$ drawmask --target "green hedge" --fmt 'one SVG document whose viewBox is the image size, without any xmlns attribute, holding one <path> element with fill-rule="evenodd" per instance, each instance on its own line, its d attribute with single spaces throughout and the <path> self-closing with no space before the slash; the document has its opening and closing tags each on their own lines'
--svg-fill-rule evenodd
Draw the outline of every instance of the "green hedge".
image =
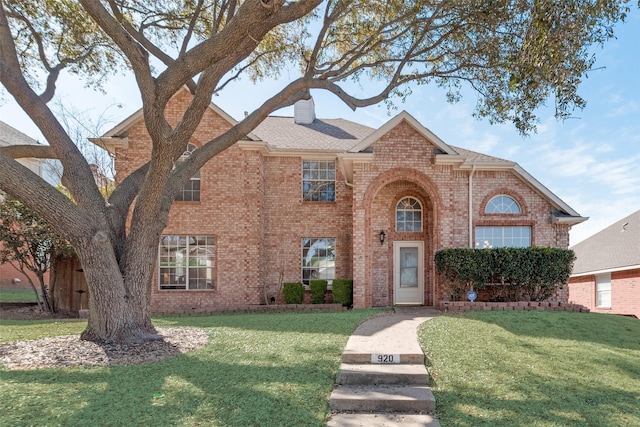
<svg viewBox="0 0 640 427">
<path fill-rule="evenodd" d="M 320 304 L 324 303 L 328 284 L 327 280 L 314 279 L 310 280 L 310 284 L 311 300 L 312 304 Z"/>
<path fill-rule="evenodd" d="M 304 284 L 297 282 L 287 282 L 283 284 L 283 292 L 285 303 L 290 304 L 300 304 L 303 302 L 304 294 Z"/>
<path fill-rule="evenodd" d="M 353 279 L 334 279 L 332 283 L 332 291 L 333 299 L 334 303 L 340 303 L 344 306 L 351 306 L 353 302 Z"/>
<path fill-rule="evenodd" d="M 453 299 L 463 299 L 467 290 L 485 290 L 489 301 L 512 301 L 526 299 L 533 301 L 542 301 L 551 297 L 555 291 L 566 284 L 571 273 L 575 256 L 572 250 L 546 247 L 531 247 L 529 248 L 504 248 L 482 249 L 455 248 L 438 251 L 435 256 L 436 267 L 444 290 L 448 292 Z M 444 292 L 444 298 L 450 297 Z"/>
</svg>

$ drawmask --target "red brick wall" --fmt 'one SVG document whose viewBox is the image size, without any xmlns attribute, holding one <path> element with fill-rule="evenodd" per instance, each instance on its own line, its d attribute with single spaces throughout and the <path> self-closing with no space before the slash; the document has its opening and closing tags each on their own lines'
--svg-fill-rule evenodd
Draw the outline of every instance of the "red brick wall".
<svg viewBox="0 0 640 427">
<path fill-rule="evenodd" d="M 0 289 L 27 289 L 31 290 L 32 288 L 27 279 L 22 273 L 17 270 L 10 263 L 0 263 Z M 30 277 L 34 284 L 39 289 L 40 285 L 37 277 L 34 273 L 27 271 L 28 276 Z M 46 272 L 44 276 L 45 285 L 49 283 L 49 272 Z M 19 283 L 13 282 L 16 277 L 20 281 Z M 2 245 L 1 241 L 0 245 Z"/>
<path fill-rule="evenodd" d="M 155 282 L 152 294 L 152 310 L 156 312 L 212 311 L 225 307 L 262 303 L 266 297 L 275 296 L 280 282 L 301 281 L 301 238 L 336 238 L 336 278 L 354 278 L 354 301 L 356 307 L 393 305 L 393 240 L 420 240 L 425 242 L 424 276 L 425 280 L 425 304 L 432 305 L 441 299 L 438 291 L 433 258 L 435 251 L 447 247 L 464 247 L 469 245 L 468 171 L 454 170 L 452 166 L 434 164 L 434 147 L 404 121 L 374 144 L 374 157 L 371 163 L 354 163 L 353 187 L 346 185 L 337 161 L 336 202 L 303 202 L 301 191 L 302 157 L 265 155 L 257 150 L 234 146 L 209 161 L 201 170 L 201 202 L 177 202 L 171 207 L 169 224 L 162 234 L 214 235 L 215 241 L 215 289 L 204 291 L 159 290 Z M 473 176 L 473 225 L 501 224 L 528 225 L 533 226 L 533 244 L 566 247 L 568 243 L 568 228 L 551 225 L 550 205 L 512 172 L 494 172 L 478 171 Z M 116 151 L 117 179 L 121 179 L 149 158 L 150 141 L 143 123 L 139 121 L 129 129 L 129 148 Z M 416 197 L 423 205 L 424 229 L 422 233 L 395 233 L 395 205 L 404 196 Z M 495 194 L 509 194 L 521 203 L 525 212 L 517 216 L 488 216 L 483 214 L 485 202 Z M 208 112 L 190 142 L 198 147 L 231 126 L 212 110 Z M 171 123 L 175 123 L 191 98 L 186 91 L 175 97 L 167 111 Z M 387 236 L 384 246 L 379 241 L 379 230 L 384 230 Z M 326 157 L 304 157 L 308 160 L 326 159 Z"/>
<path fill-rule="evenodd" d="M 402 122 L 373 145 L 374 158 L 371 163 L 354 164 L 353 228 L 354 240 L 354 303 L 356 307 L 377 306 L 393 304 L 393 240 L 423 240 L 425 244 L 425 304 L 432 305 L 442 298 L 438 289 L 433 259 L 436 250 L 449 247 L 469 247 L 469 171 L 455 170 L 452 166 L 434 165 L 434 147 L 407 123 Z M 552 224 L 551 217 L 552 206 L 513 172 L 506 171 L 476 171 L 473 175 L 473 191 L 472 204 L 473 226 L 510 225 L 532 226 L 532 244 L 538 246 L 568 247 L 568 226 Z M 422 202 L 426 230 L 420 235 L 395 232 L 395 204 L 404 195 L 413 195 Z M 516 215 L 488 215 L 484 213 L 486 203 L 495 195 L 508 194 L 520 203 L 523 213 Z M 385 243 L 381 248 L 377 235 L 382 228 L 388 235 Z M 567 300 L 560 293 L 560 300 Z"/>
<path fill-rule="evenodd" d="M 265 268 L 264 283 L 269 287 L 269 295 L 275 295 L 280 282 L 294 282 L 301 281 L 301 246 L 302 238 L 336 238 L 336 278 L 351 278 L 351 191 L 345 184 L 339 167 L 336 167 L 336 202 L 306 202 L 302 200 L 302 158 L 297 156 L 287 157 L 265 157 L 265 195 L 264 214 L 265 218 L 264 249 Z M 310 156 L 307 160 L 314 160 Z"/>
<path fill-rule="evenodd" d="M 626 271 L 614 272 L 611 273 L 611 308 L 596 307 L 596 276 L 592 275 L 573 277 L 569 279 L 568 294 L 568 298 L 570 302 L 583 305 L 589 308 L 592 312 L 631 315 L 640 318 L 640 269 L 635 269 Z"/>
<path fill-rule="evenodd" d="M 0 264 L 0 289 L 32 289 L 24 275 L 18 271 L 11 265 L 8 263 Z M 39 287 L 39 283 L 36 274 L 30 273 L 29 275 L 36 286 Z M 45 274 L 45 282 L 48 283 L 48 273 Z M 14 278 L 20 279 L 19 283 L 13 282 Z"/>
</svg>

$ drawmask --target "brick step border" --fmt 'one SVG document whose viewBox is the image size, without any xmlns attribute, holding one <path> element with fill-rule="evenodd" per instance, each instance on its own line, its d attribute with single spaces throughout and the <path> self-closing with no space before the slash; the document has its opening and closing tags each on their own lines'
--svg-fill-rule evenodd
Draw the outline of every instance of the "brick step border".
<svg viewBox="0 0 640 427">
<path fill-rule="evenodd" d="M 463 312 L 477 310 L 502 310 L 506 311 L 513 310 L 525 310 L 532 311 L 536 310 L 557 311 L 586 312 L 590 312 L 590 309 L 582 305 L 570 303 L 556 302 L 551 302 L 547 301 L 543 302 L 526 301 L 512 302 L 482 302 L 460 301 L 440 301 L 437 308 L 444 312 Z"/>
</svg>

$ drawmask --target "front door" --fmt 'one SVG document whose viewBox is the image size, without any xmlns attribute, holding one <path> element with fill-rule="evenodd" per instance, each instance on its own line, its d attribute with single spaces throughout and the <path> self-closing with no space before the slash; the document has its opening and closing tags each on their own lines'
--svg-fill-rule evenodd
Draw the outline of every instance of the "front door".
<svg viewBox="0 0 640 427">
<path fill-rule="evenodd" d="M 424 243 L 421 241 L 396 241 L 394 244 L 394 305 L 407 304 L 424 305 Z"/>
</svg>

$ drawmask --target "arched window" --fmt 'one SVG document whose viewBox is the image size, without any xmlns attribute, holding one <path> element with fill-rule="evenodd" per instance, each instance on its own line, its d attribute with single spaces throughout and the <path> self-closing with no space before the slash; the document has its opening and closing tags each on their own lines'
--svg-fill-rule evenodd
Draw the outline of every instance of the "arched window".
<svg viewBox="0 0 640 427">
<path fill-rule="evenodd" d="M 410 197 L 405 197 L 399 201 L 396 207 L 396 230 L 399 232 L 422 232 L 422 207 L 417 199 Z"/>
<path fill-rule="evenodd" d="M 189 182 L 187 182 L 181 191 L 176 195 L 175 200 L 178 201 L 200 201 L 200 171 L 198 170 L 192 177 Z M 181 159 L 189 156 L 197 147 L 192 144 L 188 144 L 187 149 L 182 155 Z"/>
<path fill-rule="evenodd" d="M 500 195 L 492 198 L 487 204 L 485 209 L 485 213 L 490 214 L 517 214 L 521 213 L 521 209 L 517 202 L 513 198 L 509 196 L 504 195 Z"/>
</svg>

